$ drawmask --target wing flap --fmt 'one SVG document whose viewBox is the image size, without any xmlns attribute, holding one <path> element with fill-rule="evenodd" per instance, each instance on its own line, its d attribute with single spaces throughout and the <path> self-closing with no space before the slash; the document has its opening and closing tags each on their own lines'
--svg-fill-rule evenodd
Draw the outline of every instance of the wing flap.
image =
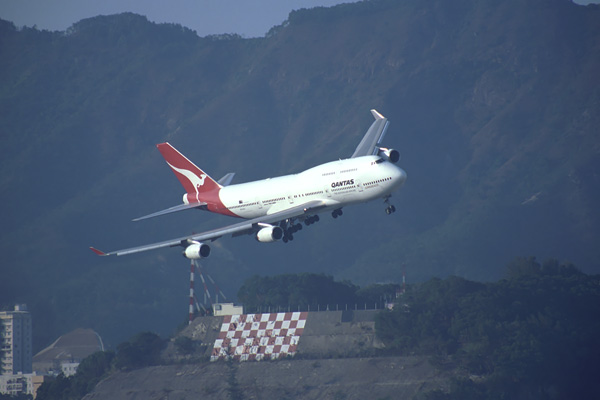
<svg viewBox="0 0 600 400">
<path fill-rule="evenodd" d="M 198 241 L 214 240 L 222 236 L 253 230 L 257 224 L 262 223 L 270 224 L 316 211 L 327 206 L 322 200 L 313 200 L 270 215 L 263 216 L 223 227 L 196 234 L 186 236 L 161 242 L 124 249 L 106 253 L 100 251 L 94 248 L 91 248 L 94 253 L 104 256 L 107 255 L 115 255 L 120 256 L 167 247 L 184 246 L 189 240 Z"/>
</svg>

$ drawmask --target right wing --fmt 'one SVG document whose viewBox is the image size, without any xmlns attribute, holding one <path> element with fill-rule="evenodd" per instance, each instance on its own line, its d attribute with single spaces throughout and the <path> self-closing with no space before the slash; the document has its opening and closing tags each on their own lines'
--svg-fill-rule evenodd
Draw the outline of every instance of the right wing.
<svg viewBox="0 0 600 400">
<path fill-rule="evenodd" d="M 200 241 L 215 240 L 225 235 L 231 234 L 236 236 L 241 234 L 254 232 L 259 229 L 259 223 L 272 224 L 290 218 L 313 213 L 317 210 L 326 207 L 325 203 L 320 200 L 314 200 L 303 204 L 289 208 L 279 212 L 259 217 L 216 229 L 197 234 L 190 235 L 174 239 L 156 243 L 129 248 L 106 253 L 92 247 L 89 248 L 97 254 L 102 256 L 115 255 L 119 256 L 167 247 L 181 246 L 185 247 L 190 244 L 190 241 Z"/>
<path fill-rule="evenodd" d="M 352 158 L 376 154 L 377 152 L 376 148 L 383 139 L 389 123 L 387 119 L 374 109 L 372 109 L 371 112 L 375 119 L 363 138 L 355 150 L 351 157 Z"/>
</svg>

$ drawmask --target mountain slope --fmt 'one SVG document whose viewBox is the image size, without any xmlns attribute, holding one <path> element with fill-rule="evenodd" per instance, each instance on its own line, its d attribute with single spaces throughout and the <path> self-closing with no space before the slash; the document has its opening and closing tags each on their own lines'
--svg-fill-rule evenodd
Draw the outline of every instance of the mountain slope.
<svg viewBox="0 0 600 400">
<path fill-rule="evenodd" d="M 294 12 L 264 38 L 247 40 L 232 36 L 200 38 L 182 26 L 151 23 L 133 13 L 82 20 L 66 32 L 47 32 L 0 23 L 0 122 L 5 155 L 0 159 L 1 237 L 0 304 L 28 302 L 35 316 L 37 348 L 75 326 L 89 326 L 115 344 L 141 329 L 169 333 L 187 314 L 187 262 L 174 250 L 114 259 L 97 259 L 87 248 L 90 244 L 108 250 L 161 240 L 225 224 L 231 221 L 195 211 L 132 224 L 130 219 L 179 203 L 182 191 L 153 145 L 167 139 L 215 178 L 235 170 L 237 182 L 296 172 L 315 164 L 349 156 L 371 122 L 368 110 L 375 107 L 392 121 L 385 142 L 401 151 L 409 181 L 394 199 L 399 212 L 388 218 L 377 203 L 350 208 L 336 221 L 326 218 L 288 244 L 263 245 L 243 238 L 218 240 L 206 267 L 230 298 L 248 275 L 306 271 L 330 273 L 363 284 L 375 281 L 399 281 L 403 264 L 411 281 L 435 275 L 457 274 L 478 280 L 500 277 L 505 264 L 517 255 L 568 258 L 586 271 L 598 272 L 599 183 L 599 120 L 600 12 L 597 6 L 580 7 L 565 0 L 518 2 L 415 0 L 365 2 Z"/>
</svg>

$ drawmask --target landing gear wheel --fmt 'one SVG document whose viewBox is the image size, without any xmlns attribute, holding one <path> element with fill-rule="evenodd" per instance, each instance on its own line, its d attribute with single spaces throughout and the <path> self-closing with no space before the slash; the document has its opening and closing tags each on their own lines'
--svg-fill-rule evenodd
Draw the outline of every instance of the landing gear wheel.
<svg viewBox="0 0 600 400">
<path fill-rule="evenodd" d="M 319 219 L 318 215 L 313 215 L 315 216 L 311 216 L 307 218 L 306 218 L 304 222 L 306 226 L 308 226 L 319 221 Z"/>
</svg>

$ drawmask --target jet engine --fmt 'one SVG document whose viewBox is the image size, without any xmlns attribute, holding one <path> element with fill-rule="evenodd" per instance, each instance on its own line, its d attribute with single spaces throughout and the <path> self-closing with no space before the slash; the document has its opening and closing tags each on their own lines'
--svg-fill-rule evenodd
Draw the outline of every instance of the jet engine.
<svg viewBox="0 0 600 400">
<path fill-rule="evenodd" d="M 394 149 L 383 148 L 379 148 L 379 150 L 378 155 L 384 157 L 391 162 L 394 163 L 398 162 L 400 158 L 400 155 L 398 151 Z"/>
<path fill-rule="evenodd" d="M 210 247 L 203 243 L 198 242 L 194 242 L 188 246 L 187 246 L 183 252 L 184 257 L 191 259 L 199 259 L 208 257 L 210 254 Z"/>
<path fill-rule="evenodd" d="M 256 240 L 260 242 L 266 243 L 270 243 L 279 240 L 283 237 L 283 230 L 281 227 L 269 225 L 259 230 L 256 235 Z"/>
</svg>

